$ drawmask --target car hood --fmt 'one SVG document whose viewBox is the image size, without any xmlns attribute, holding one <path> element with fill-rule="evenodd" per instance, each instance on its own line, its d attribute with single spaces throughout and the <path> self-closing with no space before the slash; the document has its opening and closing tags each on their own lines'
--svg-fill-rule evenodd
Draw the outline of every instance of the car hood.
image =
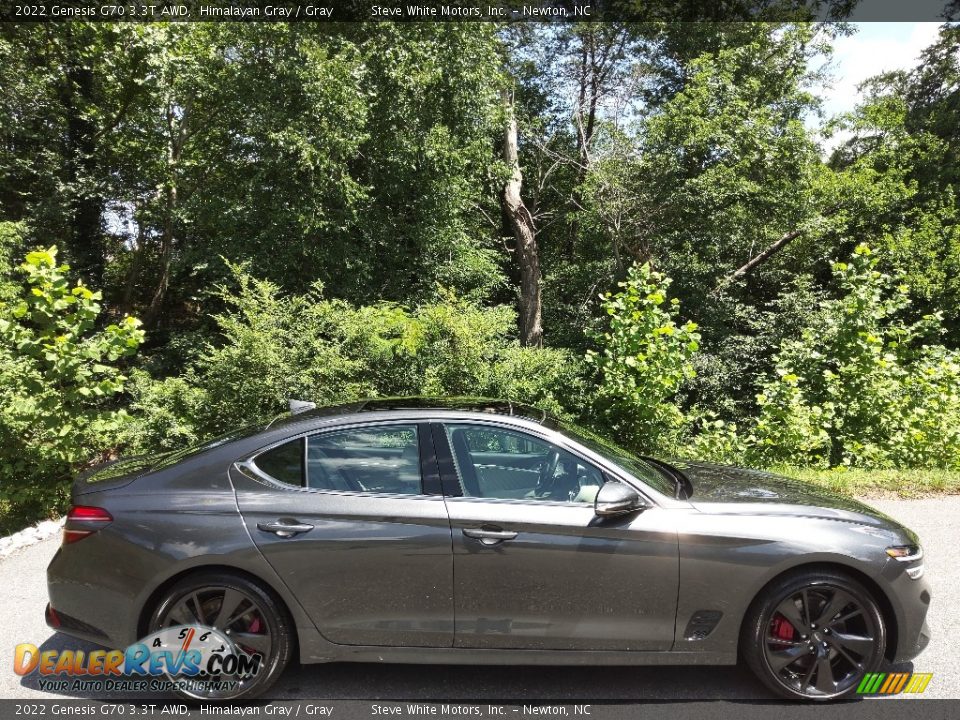
<svg viewBox="0 0 960 720">
<path fill-rule="evenodd" d="M 884 514 L 858 501 L 802 481 L 762 471 L 718 464 L 677 460 L 670 463 L 688 478 L 693 488 L 689 500 L 699 511 L 729 514 L 774 514 L 835 519 L 868 525 L 900 528 L 899 524 Z"/>
</svg>

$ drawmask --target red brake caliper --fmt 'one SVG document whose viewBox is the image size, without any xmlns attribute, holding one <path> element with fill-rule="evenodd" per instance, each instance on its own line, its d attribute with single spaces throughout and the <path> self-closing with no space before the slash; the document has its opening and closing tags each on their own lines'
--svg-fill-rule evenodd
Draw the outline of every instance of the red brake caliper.
<svg viewBox="0 0 960 720">
<path fill-rule="evenodd" d="M 259 634 L 262 628 L 262 621 L 258 616 L 254 616 L 250 621 L 248 625 L 247 632 L 253 634 Z M 252 655 L 257 652 L 254 648 L 246 646 L 241 646 L 246 652 Z"/>
<path fill-rule="evenodd" d="M 795 635 L 795 630 L 791 623 L 781 614 L 776 614 L 772 620 L 771 625 L 771 634 L 774 638 L 786 641 L 792 641 Z"/>
</svg>

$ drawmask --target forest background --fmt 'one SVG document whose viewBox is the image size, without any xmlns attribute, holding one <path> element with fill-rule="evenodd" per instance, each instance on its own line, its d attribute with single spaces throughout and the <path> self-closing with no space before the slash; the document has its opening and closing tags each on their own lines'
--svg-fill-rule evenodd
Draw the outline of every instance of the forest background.
<svg viewBox="0 0 960 720">
<path fill-rule="evenodd" d="M 289 397 L 332 403 L 375 395 L 486 395 L 527 402 L 607 434 L 638 451 L 768 467 L 846 492 L 955 493 L 960 485 L 960 27 L 944 24 L 913 66 L 867 79 L 855 109 L 835 116 L 822 110 L 834 46 L 856 30 L 841 22 L 498 24 L 72 23 L 0 26 L 0 531 L 62 511 L 71 474 L 121 454 L 170 451 L 282 412 Z"/>
</svg>

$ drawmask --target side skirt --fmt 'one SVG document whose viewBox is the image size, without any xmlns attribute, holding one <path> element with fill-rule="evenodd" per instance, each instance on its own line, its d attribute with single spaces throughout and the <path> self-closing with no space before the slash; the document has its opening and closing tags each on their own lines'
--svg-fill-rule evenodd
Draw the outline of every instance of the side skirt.
<svg viewBox="0 0 960 720">
<path fill-rule="evenodd" d="M 355 662 L 421 664 L 510 665 L 543 665 L 566 666 L 600 665 L 615 666 L 648 665 L 732 665 L 737 663 L 736 653 L 704 652 L 653 652 L 518 650 L 350 646 L 335 646 L 335 651 L 331 654 L 329 644 L 319 653 L 311 653 L 307 647 L 301 644 L 301 662 L 305 664 L 328 662 Z"/>
</svg>

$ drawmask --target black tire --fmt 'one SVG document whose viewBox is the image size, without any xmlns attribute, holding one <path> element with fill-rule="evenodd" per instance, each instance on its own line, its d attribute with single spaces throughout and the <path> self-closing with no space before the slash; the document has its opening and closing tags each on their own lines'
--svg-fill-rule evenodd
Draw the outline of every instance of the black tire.
<svg viewBox="0 0 960 720">
<path fill-rule="evenodd" d="M 213 696 L 196 694 L 178 689 L 177 693 L 183 697 L 192 700 L 247 700 L 260 696 L 272 686 L 284 671 L 293 654 L 295 639 L 293 624 L 285 607 L 273 592 L 242 576 L 223 572 L 210 573 L 198 573 L 185 577 L 163 593 L 149 619 L 148 632 L 153 633 L 170 624 L 177 624 L 169 617 L 178 605 L 197 593 L 216 608 L 216 591 L 231 591 L 241 593 L 251 605 L 252 609 L 236 622 L 241 622 L 250 617 L 258 618 L 269 639 L 269 649 L 264 655 L 260 670 L 250 679 L 242 683 L 240 688 L 234 694 Z M 218 628 L 229 634 L 228 628 Z M 248 605 L 240 605 L 241 610 Z"/>
<path fill-rule="evenodd" d="M 769 689 L 782 697 L 797 700 L 829 701 L 854 695 L 864 674 L 875 671 L 883 664 L 887 636 L 883 615 L 872 593 L 854 578 L 840 571 L 819 571 L 799 571 L 776 579 L 761 592 L 752 604 L 745 618 L 740 643 L 741 656 L 752 671 Z"/>
</svg>

